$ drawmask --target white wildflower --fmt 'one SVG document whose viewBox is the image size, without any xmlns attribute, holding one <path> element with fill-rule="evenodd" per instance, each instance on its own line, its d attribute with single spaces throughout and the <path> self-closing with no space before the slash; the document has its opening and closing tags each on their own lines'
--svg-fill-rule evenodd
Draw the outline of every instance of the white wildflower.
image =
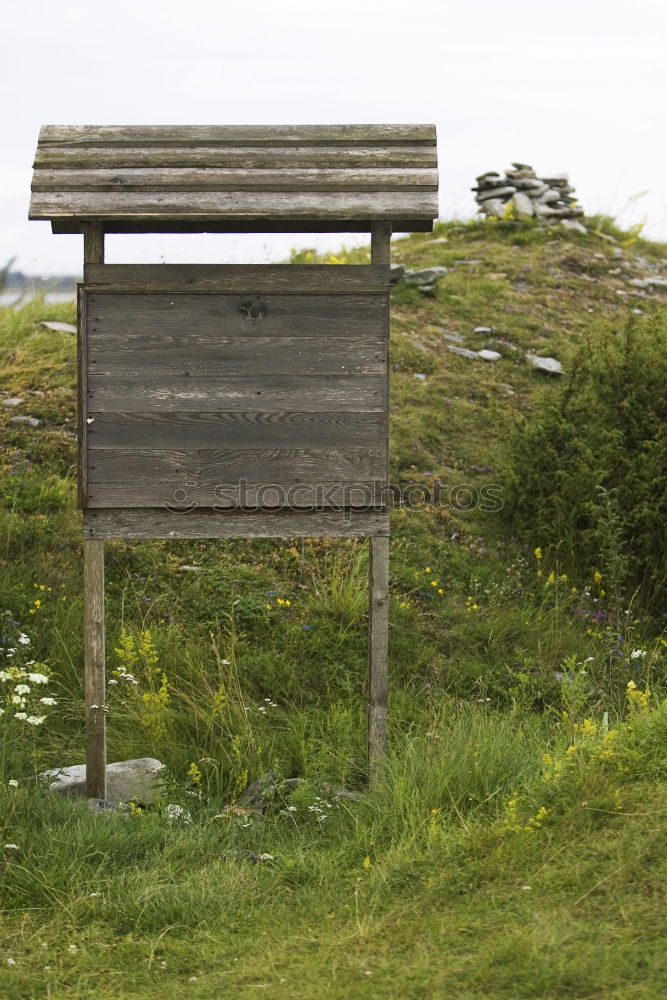
<svg viewBox="0 0 667 1000">
<path fill-rule="evenodd" d="M 46 716 L 37 716 L 31 715 L 27 717 L 25 721 L 29 724 L 34 726 L 38 726 L 42 724 L 45 720 Z"/>
<path fill-rule="evenodd" d="M 12 958 L 10 957 L 6 959 L 7 964 L 11 966 L 15 966 L 16 965 L 16 961 Z"/>
<path fill-rule="evenodd" d="M 36 672 L 34 673 L 29 673 L 28 678 L 32 683 L 37 684 L 49 684 L 49 677 L 41 673 Z"/>
<path fill-rule="evenodd" d="M 20 850 L 19 846 L 13 843 L 7 843 L 5 844 L 4 845 L 4 849 L 7 850 Z"/>
<path fill-rule="evenodd" d="M 40 703 L 49 706 L 53 706 L 57 705 L 57 700 L 54 698 L 49 696 L 38 699 Z"/>
<path fill-rule="evenodd" d="M 8 785 L 12 787 L 18 787 L 19 783 L 18 780 L 14 779 L 9 779 L 8 781 Z"/>
<path fill-rule="evenodd" d="M 78 946 L 75 944 L 69 944 L 67 949 L 70 954 L 76 954 L 78 951 Z"/>
<path fill-rule="evenodd" d="M 30 693 L 30 689 L 29 685 L 23 684 L 19 684 L 15 687 L 14 691 L 16 695 L 25 695 Z"/>
<path fill-rule="evenodd" d="M 17 706 L 21 707 L 25 706 L 26 700 L 21 694 L 13 694 L 10 699 L 10 703 Z"/>
<path fill-rule="evenodd" d="M 26 634 L 22 633 L 19 636 L 18 640 L 20 644 L 25 645 L 30 645 L 31 640 L 30 639 Z"/>
<path fill-rule="evenodd" d="M 640 649 L 634 649 L 631 653 L 631 659 L 637 660 L 644 659 L 647 655 L 646 650 Z"/>
<path fill-rule="evenodd" d="M 109 678 L 108 685 L 116 685 L 118 684 L 118 680 L 114 678 L 110 679 Z"/>
<path fill-rule="evenodd" d="M 14 713 L 14 718 L 18 719 L 20 721 L 25 721 L 27 718 L 27 713 L 22 711 L 19 711 Z"/>
</svg>

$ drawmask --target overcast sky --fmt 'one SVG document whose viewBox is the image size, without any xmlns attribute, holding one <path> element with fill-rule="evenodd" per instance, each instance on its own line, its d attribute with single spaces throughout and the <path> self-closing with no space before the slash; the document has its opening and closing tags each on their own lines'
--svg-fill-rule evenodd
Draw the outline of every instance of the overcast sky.
<svg viewBox="0 0 667 1000">
<path fill-rule="evenodd" d="M 90 124 L 437 123 L 439 145 L 441 218 L 471 217 L 476 210 L 470 189 L 476 175 L 491 169 L 503 171 L 514 159 L 532 164 L 539 174 L 567 173 L 585 211 L 611 214 L 627 225 L 645 220 L 647 235 L 667 241 L 666 165 L 667 157 L 667 4 L 662 0 L 466 0 L 331 0 L 246 0 L 242 3 L 212 0 L 116 0 L 108 5 L 89 0 L 31 1 L 6 7 L 1 28 L 2 158 L 0 169 L 0 265 L 16 254 L 16 266 L 30 274 L 79 272 L 83 238 L 51 235 L 49 223 L 27 222 L 31 168 L 40 124 Z M 264 260 L 284 255 L 291 244 L 315 245 L 313 237 L 116 237 L 108 237 L 108 261 Z"/>
</svg>

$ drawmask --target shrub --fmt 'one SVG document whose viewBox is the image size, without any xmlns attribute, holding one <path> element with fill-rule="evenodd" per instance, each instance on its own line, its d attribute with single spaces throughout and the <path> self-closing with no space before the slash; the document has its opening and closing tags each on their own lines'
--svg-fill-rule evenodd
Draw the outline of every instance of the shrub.
<svg viewBox="0 0 667 1000">
<path fill-rule="evenodd" d="M 617 572 L 620 565 L 626 597 L 638 588 L 647 607 L 658 606 L 667 578 L 667 312 L 662 308 L 650 317 L 631 317 L 620 332 L 603 327 L 590 335 L 571 361 L 569 379 L 554 392 L 553 388 L 539 399 L 530 416 L 519 422 L 509 437 L 503 461 L 505 514 L 517 534 L 534 544 L 559 546 L 559 558 L 573 570 L 589 574 L 599 568 Z M 600 565 L 612 552 L 616 553 L 614 568 Z"/>
</svg>

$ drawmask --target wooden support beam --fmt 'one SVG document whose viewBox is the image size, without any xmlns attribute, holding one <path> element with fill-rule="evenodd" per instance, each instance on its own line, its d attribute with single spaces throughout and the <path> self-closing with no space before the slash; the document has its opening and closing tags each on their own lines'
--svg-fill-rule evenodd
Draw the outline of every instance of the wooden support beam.
<svg viewBox="0 0 667 1000">
<path fill-rule="evenodd" d="M 86 794 L 88 798 L 106 798 L 106 717 L 104 586 L 104 542 L 100 540 L 83 540 L 84 630 L 84 661 L 86 744 Z M 84 264 L 104 264 L 104 229 L 100 222 L 87 223 L 84 233 Z M 85 453 L 86 425 L 85 421 L 86 381 L 83 363 L 85 356 L 85 333 L 82 327 L 83 318 L 79 315 L 79 408 L 80 450 Z M 81 496 L 85 499 L 86 483 L 80 481 Z"/>
<path fill-rule="evenodd" d="M 105 669 L 104 577 L 104 542 L 97 540 L 84 540 L 84 570 L 83 574 L 84 594 L 84 651 L 85 673 L 86 767 L 86 798 L 106 798 L 106 723 L 105 716 L 106 694 Z"/>
<path fill-rule="evenodd" d="M 387 747 L 388 669 L 388 623 L 389 537 L 370 537 L 369 542 L 369 661 L 368 684 L 368 741 L 369 779 L 371 786 L 377 778 L 381 762 Z"/>
<path fill-rule="evenodd" d="M 384 268 L 388 271 L 390 266 L 390 240 L 392 232 L 392 226 L 391 222 L 376 222 L 371 224 L 371 265 Z"/>
</svg>

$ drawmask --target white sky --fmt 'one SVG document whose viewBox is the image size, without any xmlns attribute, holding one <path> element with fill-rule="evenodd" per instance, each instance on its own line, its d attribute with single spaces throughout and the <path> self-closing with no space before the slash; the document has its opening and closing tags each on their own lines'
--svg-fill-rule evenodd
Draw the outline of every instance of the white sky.
<svg viewBox="0 0 667 1000">
<path fill-rule="evenodd" d="M 439 141 L 441 218 L 471 217 L 476 209 L 470 189 L 476 175 L 490 169 L 503 170 L 515 159 L 532 164 L 540 175 L 567 172 L 587 213 L 605 211 L 626 225 L 646 221 L 645 234 L 667 241 L 665 169 L 667 158 L 667 4 L 662 0 L 425 0 L 413 4 L 391 0 L 244 0 L 118 0 L 104 5 L 92 0 L 25 0 L 5 8 L 1 25 L 2 158 L 0 164 L 0 265 L 16 254 L 16 267 L 34 275 L 80 271 L 82 237 L 51 235 L 50 224 L 27 221 L 31 168 L 40 124 L 259 124 L 436 122 Z M 109 261 L 264 260 L 284 256 L 291 245 L 322 245 L 322 238 L 292 236 L 280 237 L 107 237 Z M 340 245 L 341 236 L 332 236 L 327 245 Z"/>
</svg>

